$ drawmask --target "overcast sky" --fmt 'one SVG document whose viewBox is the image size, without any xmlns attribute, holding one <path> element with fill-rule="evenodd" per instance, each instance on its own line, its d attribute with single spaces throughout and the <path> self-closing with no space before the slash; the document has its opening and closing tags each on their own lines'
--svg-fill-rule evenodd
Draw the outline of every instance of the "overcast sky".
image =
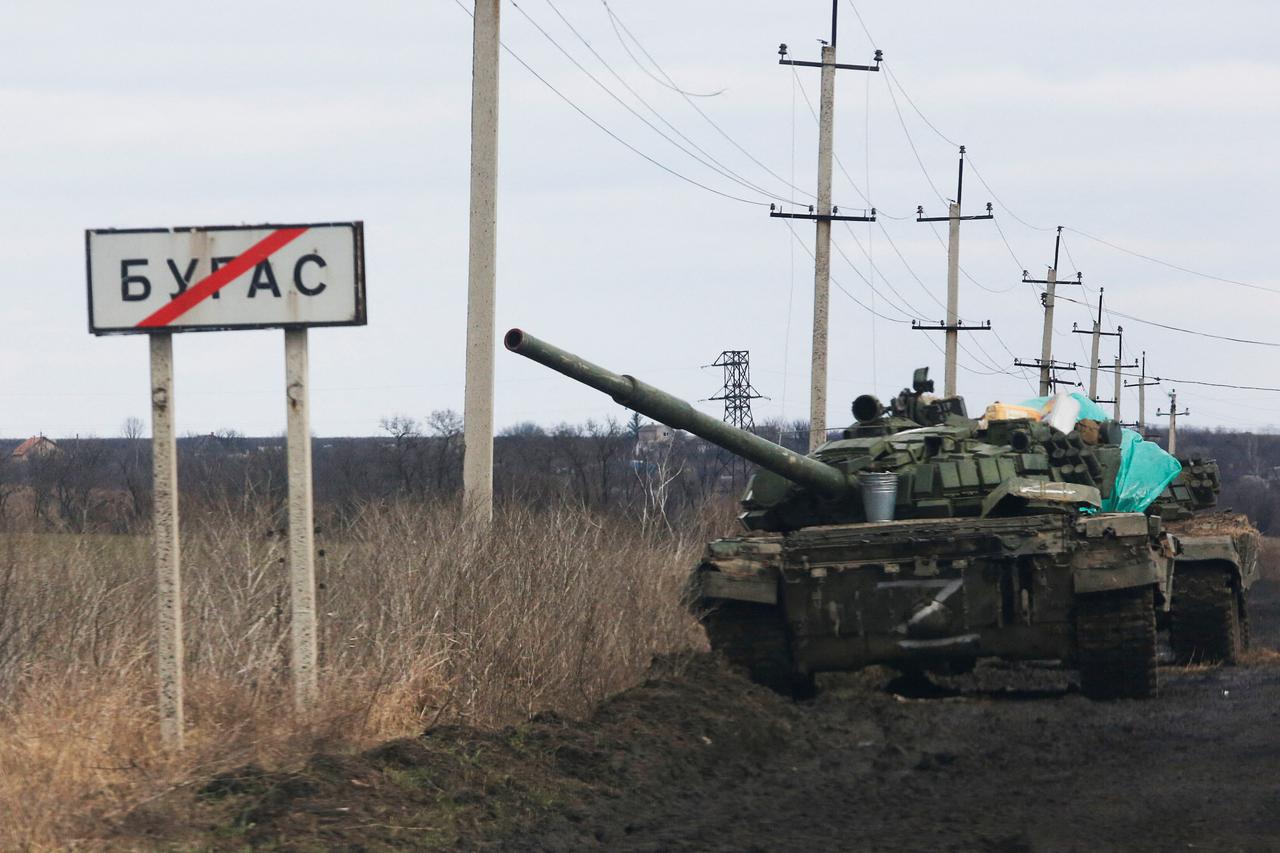
<svg viewBox="0 0 1280 853">
<path fill-rule="evenodd" d="M 461 408 L 466 301 L 471 19 L 454 1 L 339 3 L 13 3 L 0 36 L 0 169 L 4 312 L 0 340 L 0 436 L 117 434 L 127 416 L 147 417 L 147 346 L 140 337 L 93 338 L 87 331 L 84 228 L 352 220 L 365 221 L 369 326 L 312 332 L 313 427 L 319 435 L 376 434 L 381 417 Z M 991 201 L 1014 258 L 991 221 L 963 226 L 961 317 L 991 321 L 997 331 L 965 335 L 959 384 L 971 407 L 1029 396 L 1028 378 L 996 372 L 1039 353 L 1041 317 L 1037 293 L 1019 282 L 1024 267 L 1043 278 L 1059 223 L 1177 265 L 1280 291 L 1273 250 L 1280 127 L 1280 14 L 1275 3 L 859 2 L 873 44 L 842 0 L 839 61 L 863 63 L 882 48 L 890 74 L 838 74 L 835 201 L 849 212 L 867 195 L 884 214 L 876 225 L 838 226 L 832 286 L 830 423 L 848 422 L 848 400 L 868 390 L 888 398 L 926 363 L 941 382 L 940 335 L 910 330 L 907 319 L 940 320 L 945 293 L 945 230 L 914 222 L 916 204 L 939 216 L 954 193 L 956 149 L 921 120 L 906 95 L 946 139 L 964 144 L 995 196 L 970 171 L 963 196 L 967 214 Z M 817 70 L 779 67 L 779 41 L 798 59 L 816 59 L 831 18 L 827 0 L 700 2 L 608 0 L 618 18 L 679 88 L 708 96 L 686 99 L 629 56 L 600 0 L 503 3 L 503 41 L 600 124 L 674 172 L 743 201 L 727 199 L 657 168 L 591 124 L 510 56 L 501 57 L 498 333 L 512 325 L 694 401 L 719 389 L 718 369 L 702 369 L 724 349 L 750 349 L 758 419 L 806 417 L 812 298 L 812 224 L 787 225 L 766 215 L 770 196 L 805 203 L 815 184 Z M 1093 298 L 1105 286 L 1108 309 L 1210 334 L 1280 342 L 1280 294 L 1202 278 L 1132 257 L 1068 230 L 1060 274 L 1083 270 Z M 276 435 L 285 425 L 281 331 L 178 335 L 176 408 L 181 433 L 229 428 Z M 1123 325 L 1126 357 L 1146 350 L 1150 373 L 1190 380 L 1280 387 L 1275 349 L 1192 336 L 1109 316 L 1103 326 Z M 504 351 L 497 358 L 497 425 L 626 416 L 610 400 Z M 1280 426 L 1280 395 L 1167 382 L 1148 394 L 1149 417 L 1173 386 L 1193 425 Z M 1087 309 L 1060 303 L 1054 357 L 1085 362 Z M 559 53 L 524 12 L 614 93 L 665 133 L 754 187 L 720 175 L 650 129 Z M 557 9 L 614 70 L 609 72 L 557 14 Z M 891 91 L 928 178 L 907 142 Z M 613 72 L 662 116 L 655 119 Z"/>
</svg>

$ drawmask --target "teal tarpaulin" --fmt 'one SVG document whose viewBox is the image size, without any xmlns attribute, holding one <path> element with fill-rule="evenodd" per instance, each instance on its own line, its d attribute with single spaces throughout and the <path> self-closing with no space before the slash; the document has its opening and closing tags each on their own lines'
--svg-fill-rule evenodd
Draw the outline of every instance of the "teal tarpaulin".
<svg viewBox="0 0 1280 853">
<path fill-rule="evenodd" d="M 1120 466 L 1110 496 L 1103 500 L 1101 512 L 1144 512 L 1181 472 L 1180 462 L 1156 444 L 1145 440 L 1135 431 L 1124 429 L 1122 434 Z M 1069 395 L 1081 405 L 1077 420 L 1089 419 L 1101 422 L 1112 418 L 1096 403 L 1081 393 L 1073 393 Z M 1023 402 L 1021 405 L 1042 411 L 1052 397 L 1038 397 Z"/>
<path fill-rule="evenodd" d="M 1144 440 L 1134 431 L 1124 428 L 1121 449 L 1121 462 L 1111 494 L 1102 504 L 1102 512 L 1143 512 L 1150 506 L 1177 476 L 1182 471 L 1179 461 L 1154 443 Z"/>
<path fill-rule="evenodd" d="M 1101 406 L 1083 394 L 1075 392 L 1068 395 L 1080 404 L 1080 411 L 1076 419 L 1089 419 L 1101 422 L 1111 418 Z M 1047 403 L 1054 397 L 1045 396 L 1033 398 L 1025 401 L 1019 405 L 1043 411 Z"/>
</svg>

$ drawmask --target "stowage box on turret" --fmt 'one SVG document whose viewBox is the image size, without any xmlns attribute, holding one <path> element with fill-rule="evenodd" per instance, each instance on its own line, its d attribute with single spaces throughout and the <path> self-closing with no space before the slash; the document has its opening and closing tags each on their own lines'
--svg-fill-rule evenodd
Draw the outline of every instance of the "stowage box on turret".
<svg viewBox="0 0 1280 853">
<path fill-rule="evenodd" d="M 671 427 L 689 431 L 759 465 L 742 500 L 745 534 L 712 542 L 691 577 L 690 594 L 713 648 L 749 670 L 755 680 L 786 693 L 811 690 L 814 673 L 885 663 L 905 668 L 965 670 L 981 657 L 1067 660 L 1080 668 L 1082 691 L 1092 698 L 1148 697 L 1156 687 L 1156 614 L 1168 614 L 1175 543 L 1164 531 L 1159 517 L 1138 512 L 1102 512 L 1122 465 L 1121 430 L 1114 421 L 1069 421 L 1066 432 L 1034 418 L 976 420 L 969 417 L 962 398 L 935 398 L 925 370 L 886 407 L 868 395 L 854 401 L 855 424 L 807 457 L 730 426 L 630 376 L 615 374 L 513 328 L 504 338 L 507 348 L 608 394 L 619 403 Z M 879 479 L 891 521 L 867 520 L 878 496 L 863 493 Z"/>
</svg>

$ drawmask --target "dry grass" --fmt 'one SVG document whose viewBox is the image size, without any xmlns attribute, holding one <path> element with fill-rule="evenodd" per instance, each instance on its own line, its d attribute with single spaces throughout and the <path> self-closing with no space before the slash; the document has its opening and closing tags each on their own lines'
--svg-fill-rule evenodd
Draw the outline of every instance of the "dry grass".
<svg viewBox="0 0 1280 853">
<path fill-rule="evenodd" d="M 166 756 L 157 746 L 152 669 L 153 573 L 148 540 L 133 537 L 26 535 L 0 539 L 0 849 L 67 845 L 143 800 L 229 766 L 251 761 L 285 767 L 317 748 L 356 749 L 448 720 L 484 726 L 508 723 L 545 707 L 573 714 L 639 678 L 653 655 L 701 643 L 700 632 L 680 604 L 682 584 L 706 538 L 706 523 L 678 533 L 639 530 L 635 524 L 575 510 L 508 508 L 499 512 L 492 535 L 483 538 L 452 508 L 397 504 L 370 507 L 343 529 L 322 531 L 318 571 L 322 618 L 323 708 L 305 724 L 290 712 L 287 664 L 288 621 L 283 542 L 263 523 L 235 512 L 187 513 L 183 556 L 187 626 L 188 747 L 180 757 Z"/>
<path fill-rule="evenodd" d="M 1262 579 L 1274 581 L 1280 580 L 1280 537 L 1262 536 L 1259 554 L 1259 574 Z"/>
</svg>

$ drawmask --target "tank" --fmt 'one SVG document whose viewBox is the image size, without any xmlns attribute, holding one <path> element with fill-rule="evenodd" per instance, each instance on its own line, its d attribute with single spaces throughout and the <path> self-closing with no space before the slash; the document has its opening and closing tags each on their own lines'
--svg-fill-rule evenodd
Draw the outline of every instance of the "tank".
<svg viewBox="0 0 1280 853">
<path fill-rule="evenodd" d="M 1169 643 L 1179 663 L 1237 663 L 1250 644 L 1247 593 L 1258 576 L 1258 558 L 1262 535 L 1244 514 L 1215 510 L 1220 489 L 1219 468 L 1215 460 L 1189 457 L 1179 459 L 1183 470 L 1147 512 L 1160 517 L 1171 536 L 1173 559 L 1171 606 L 1168 615 Z"/>
<path fill-rule="evenodd" d="M 925 368 L 886 405 L 870 394 L 853 401 L 854 423 L 806 457 L 722 422 L 631 376 L 616 374 L 514 328 L 504 338 L 506 348 L 605 393 L 626 408 L 725 448 L 759 466 L 742 497 L 743 534 L 713 541 L 690 577 L 689 600 L 707 632 L 710 645 L 767 687 L 796 696 L 812 691 L 815 673 L 886 664 L 909 670 L 965 671 L 980 658 L 1059 659 L 1079 668 L 1082 692 L 1094 699 L 1148 698 L 1156 687 L 1156 613 L 1168 613 L 1173 545 L 1155 514 L 1101 512 L 1119 469 L 1121 432 L 1117 423 L 1083 421 L 1067 433 L 1033 419 L 972 420 L 961 397 L 935 397 Z M 863 487 L 895 480 L 889 521 L 867 521 Z"/>
</svg>

